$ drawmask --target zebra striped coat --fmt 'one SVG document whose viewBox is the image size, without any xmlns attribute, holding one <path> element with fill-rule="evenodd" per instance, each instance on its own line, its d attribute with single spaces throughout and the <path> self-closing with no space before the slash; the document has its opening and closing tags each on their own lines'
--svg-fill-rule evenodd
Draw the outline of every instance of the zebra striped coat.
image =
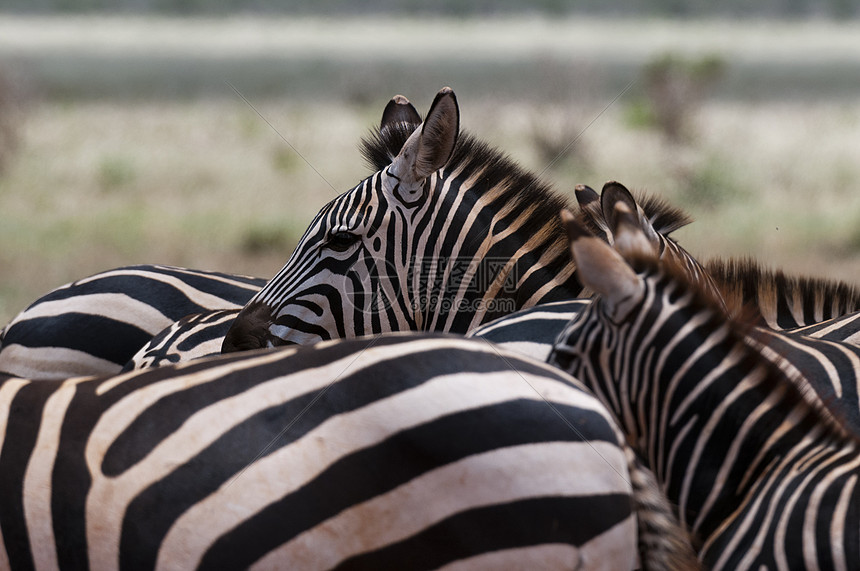
<svg viewBox="0 0 860 571">
<path fill-rule="evenodd" d="M 728 321 L 722 309 L 693 286 L 682 273 L 658 261 L 634 222 L 627 222 L 615 247 L 624 257 L 571 221 L 573 251 L 585 282 L 601 296 L 568 325 L 558 342 L 550 361 L 582 379 L 613 412 L 630 441 L 654 471 L 670 500 L 677 503 L 682 523 L 700 540 L 700 559 L 712 569 L 860 569 L 860 440 L 846 433 L 797 378 L 789 377 L 746 341 L 745 330 Z"/>
<path fill-rule="evenodd" d="M 12 377 L 0 385 L 0 568 L 216 568 L 293 569 L 474 568 L 631 569 L 637 565 L 637 530 L 633 491 L 641 480 L 631 468 L 631 455 L 606 409 L 574 380 L 552 367 L 500 351 L 486 342 L 441 336 L 394 335 L 226 357 L 112 377 L 33 382 Z M 638 519 L 646 545 L 675 543 L 668 504 Z M 670 556 L 658 565 L 681 564 Z"/>
<path fill-rule="evenodd" d="M 0 371 L 15 376 L 43 379 L 62 379 L 79 375 L 104 375 L 117 373 L 156 334 L 186 315 L 214 309 L 239 309 L 265 284 L 265 279 L 167 266 L 140 265 L 113 269 L 71 283 L 56 289 L 37 300 L 12 320 L 0 333 Z"/>
</svg>

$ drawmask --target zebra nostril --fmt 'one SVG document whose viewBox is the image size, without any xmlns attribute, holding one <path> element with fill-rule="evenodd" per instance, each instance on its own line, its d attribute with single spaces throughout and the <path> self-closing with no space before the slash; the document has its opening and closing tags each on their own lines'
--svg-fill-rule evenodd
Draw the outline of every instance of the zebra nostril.
<svg viewBox="0 0 860 571">
<path fill-rule="evenodd" d="M 267 346 L 265 341 L 269 337 L 268 330 L 270 322 L 271 312 L 268 307 L 260 303 L 252 303 L 245 307 L 238 315 L 225 336 L 221 349 L 221 353 L 227 353 L 259 349 Z"/>
</svg>

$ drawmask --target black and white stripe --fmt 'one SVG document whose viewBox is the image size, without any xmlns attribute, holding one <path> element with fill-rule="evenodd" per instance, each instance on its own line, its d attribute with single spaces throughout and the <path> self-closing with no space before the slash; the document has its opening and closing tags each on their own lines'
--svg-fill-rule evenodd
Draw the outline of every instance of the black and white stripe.
<svg viewBox="0 0 860 571">
<path fill-rule="evenodd" d="M 561 336 L 550 361 L 584 381 L 613 412 L 628 438 L 655 474 L 671 501 L 677 503 L 681 521 L 700 541 L 700 559 L 712 569 L 860 569 L 860 441 L 835 420 L 807 387 L 818 382 L 815 378 L 792 377 L 758 352 L 759 346 L 748 343 L 747 328 L 729 322 L 723 309 L 688 280 L 684 273 L 659 261 L 634 222 L 622 224 L 626 239 L 615 243 L 622 256 L 572 221 L 573 251 L 584 281 L 601 296 L 571 322 Z"/>
<path fill-rule="evenodd" d="M 166 367 L 101 379 L 85 378 L 36 382 L 7 378 L 0 389 L 0 568 L 182 569 L 199 568 L 366 569 L 464 567 L 582 569 L 631 569 L 637 565 L 637 523 L 630 471 L 631 456 L 607 410 L 576 381 L 556 369 L 494 348 L 484 341 L 438 336 L 394 335 L 202 360 L 180 367 Z M 679 540 L 664 529 L 651 540 Z M 633 486 L 648 485 L 634 473 Z M 648 514 L 639 523 L 656 521 Z"/>
<path fill-rule="evenodd" d="M 559 332 L 572 317 L 587 301 L 583 299 L 543 303 L 497 319 L 470 331 L 468 335 L 482 338 L 542 361 L 546 359 Z M 235 310 L 207 312 L 187 317 L 165 330 L 139 351 L 126 366 L 126 370 L 186 361 L 217 353 L 228 321 Z M 685 214 L 662 201 L 643 195 L 637 201 L 620 183 L 612 182 L 605 185 L 603 202 L 609 210 L 619 201 L 633 205 L 640 214 L 641 226 L 648 231 L 663 257 L 675 259 L 703 284 L 710 283 L 696 260 L 667 235 L 689 221 Z M 602 204 L 599 195 L 586 187 L 577 187 L 577 194 L 583 218 L 589 223 L 602 225 L 606 239 L 611 240 L 611 229 L 605 221 L 602 212 L 595 212 L 593 206 Z M 430 295 L 442 296 L 440 292 L 430 291 Z M 473 289 L 480 292 L 480 286 L 476 285 Z"/>
<path fill-rule="evenodd" d="M 62 286 L 41 297 L 12 320 L 0 334 L 0 371 L 16 376 L 44 379 L 62 379 L 78 375 L 115 374 L 156 334 L 188 314 L 215 309 L 239 309 L 266 283 L 264 279 L 160 265 L 138 265 L 109 270 Z"/>
</svg>

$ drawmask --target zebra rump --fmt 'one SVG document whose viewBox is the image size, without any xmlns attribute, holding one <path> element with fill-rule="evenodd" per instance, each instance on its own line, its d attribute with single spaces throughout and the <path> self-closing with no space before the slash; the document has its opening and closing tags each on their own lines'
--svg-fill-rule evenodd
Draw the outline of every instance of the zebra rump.
<svg viewBox="0 0 860 571">
<path fill-rule="evenodd" d="M 439 336 L 392 335 L 208 359 L 177 367 L 163 367 L 103 379 L 81 378 L 58 381 L 5 380 L 0 394 L 0 568 L 133 568 L 430 569 L 456 563 L 484 568 L 631 569 L 637 565 L 636 525 L 625 444 L 607 410 L 573 379 L 554 368 L 498 350 L 485 341 Z"/>
</svg>

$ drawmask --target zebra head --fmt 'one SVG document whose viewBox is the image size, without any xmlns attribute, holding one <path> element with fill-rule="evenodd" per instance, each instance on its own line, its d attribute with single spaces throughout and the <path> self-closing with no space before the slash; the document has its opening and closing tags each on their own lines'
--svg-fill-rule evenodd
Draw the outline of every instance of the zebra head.
<svg viewBox="0 0 860 571">
<path fill-rule="evenodd" d="M 453 91 L 447 87 L 437 94 L 423 122 L 408 100 L 398 95 L 387 105 L 380 128 L 364 143 L 364 155 L 378 171 L 322 208 L 312 222 L 283 268 L 242 310 L 223 342 L 224 352 L 397 331 L 414 330 L 465 332 L 481 323 L 541 300 L 547 293 L 563 289 L 565 296 L 575 296 L 582 288 L 574 279 L 564 233 L 556 214 L 565 203 L 506 157 L 470 136 L 459 132 L 459 108 Z M 490 259 L 499 262 L 491 269 L 483 266 Z M 494 299 L 507 296 L 504 305 Z M 493 303 L 481 304 L 489 296 Z"/>
<path fill-rule="evenodd" d="M 585 185 L 578 185 L 575 190 L 576 197 L 580 207 L 579 223 L 584 225 L 591 233 L 610 245 L 614 244 L 621 218 L 634 225 L 660 259 L 668 261 L 682 269 L 690 280 L 706 291 L 725 307 L 721 291 L 708 270 L 670 236 L 671 233 L 689 223 L 691 219 L 686 213 L 665 203 L 662 199 L 650 196 L 635 198 L 625 186 L 615 181 L 605 183 L 600 194 Z M 623 210 L 632 213 L 623 217 L 619 213 Z"/>
</svg>

